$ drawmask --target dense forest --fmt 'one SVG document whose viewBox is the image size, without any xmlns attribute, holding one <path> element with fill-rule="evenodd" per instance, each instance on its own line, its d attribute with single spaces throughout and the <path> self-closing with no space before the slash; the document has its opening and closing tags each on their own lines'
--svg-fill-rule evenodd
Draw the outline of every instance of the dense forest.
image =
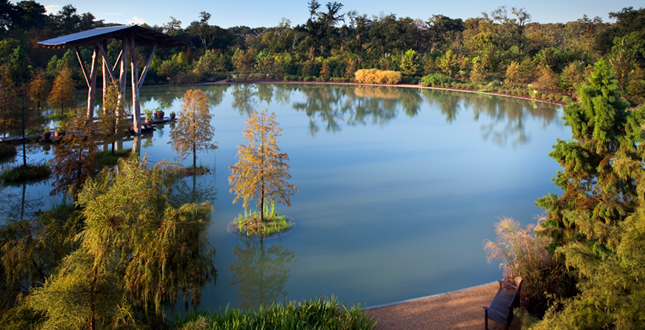
<svg viewBox="0 0 645 330">
<path fill-rule="evenodd" d="M 239 26 L 226 29 L 209 23 L 211 15 L 204 11 L 186 26 L 171 16 L 167 24 L 144 27 L 176 37 L 190 43 L 187 48 L 157 50 L 146 79 L 146 84 L 168 84 L 193 83 L 233 77 L 237 79 L 265 79 L 352 82 L 358 69 L 376 69 L 401 71 L 403 82 L 416 83 L 424 76 L 433 74 L 447 77 L 446 84 L 473 83 L 465 86 L 474 89 L 505 84 L 515 94 L 528 95 L 527 84 L 545 98 L 563 100 L 555 95 L 572 95 L 575 85 L 588 77 L 593 63 L 603 57 L 610 63 L 624 96 L 638 102 L 645 94 L 645 53 L 643 43 L 645 31 L 645 10 L 630 7 L 608 14 L 616 23 L 608 23 L 599 18 L 582 17 L 576 21 L 551 24 L 534 23 L 526 9 L 501 7 L 473 18 L 455 19 L 438 14 L 428 18 L 398 17 L 394 14 L 369 17 L 356 11 L 345 11 L 342 3 L 334 2 L 323 5 L 314 0 L 308 3 L 309 18 L 305 24 L 293 26 L 287 18 L 274 27 L 253 27 Z M 5 66 L 16 84 L 27 83 L 40 69 L 51 82 L 65 66 L 70 68 L 77 87 L 84 87 L 76 56 L 72 50 L 50 50 L 36 45 L 39 41 L 93 28 L 115 25 L 95 18 L 91 13 L 79 14 L 73 5 L 64 6 L 58 13 L 46 15 L 44 6 L 34 1 L 20 1 L 15 4 L 2 0 L 0 23 L 0 66 Z M 118 55 L 120 41 L 112 41 L 108 56 L 115 59 Z M 151 50 L 139 47 L 139 62 L 143 63 Z M 84 49 L 81 57 L 89 67 L 91 49 Z"/>
</svg>

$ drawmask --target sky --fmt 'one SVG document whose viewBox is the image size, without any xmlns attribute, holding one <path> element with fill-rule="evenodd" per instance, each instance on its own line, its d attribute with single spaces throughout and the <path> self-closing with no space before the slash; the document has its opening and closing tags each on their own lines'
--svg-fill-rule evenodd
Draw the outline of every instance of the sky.
<svg viewBox="0 0 645 330">
<path fill-rule="evenodd" d="M 90 12 L 107 23 L 162 25 L 170 21 L 171 16 L 181 21 L 184 28 L 192 22 L 199 19 L 199 12 L 206 11 L 212 15 L 209 24 L 225 28 L 244 25 L 250 27 L 275 27 L 284 18 L 289 19 L 292 26 L 306 22 L 309 16 L 307 0 L 292 1 L 286 0 L 239 0 L 235 1 L 209 0 L 155 0 L 113 0 L 107 1 L 85 0 L 76 0 L 71 3 L 79 13 Z M 402 1 L 382 0 L 337 0 L 344 5 L 342 13 L 355 9 L 359 14 L 377 15 L 384 14 L 394 14 L 398 17 L 409 17 L 426 21 L 434 14 L 440 14 L 453 18 L 463 18 L 480 17 L 482 12 L 490 12 L 501 6 L 524 8 L 532 17 L 532 22 L 549 23 L 575 21 L 585 14 L 591 18 L 598 16 L 606 22 L 614 22 L 608 18 L 608 12 L 616 12 L 631 6 L 637 9 L 643 6 L 630 1 L 618 0 L 545 0 L 539 1 L 517 0 L 513 2 L 466 0 L 459 1 L 415 0 Z M 39 2 L 51 13 L 57 13 L 69 1 L 48 0 Z M 324 6 L 328 2 L 318 0 Z"/>
</svg>

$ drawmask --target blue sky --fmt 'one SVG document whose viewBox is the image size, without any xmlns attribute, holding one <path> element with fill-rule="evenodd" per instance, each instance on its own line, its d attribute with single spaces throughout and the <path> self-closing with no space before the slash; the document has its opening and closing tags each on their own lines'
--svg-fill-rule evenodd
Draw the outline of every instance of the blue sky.
<svg viewBox="0 0 645 330">
<path fill-rule="evenodd" d="M 239 25 L 245 25 L 250 27 L 277 26 L 283 17 L 289 19 L 293 26 L 306 22 L 308 15 L 307 0 L 292 1 L 284 0 L 263 1 L 255 0 L 224 1 L 220 0 L 186 0 L 182 1 L 158 0 L 114 0 L 108 1 L 78 0 L 71 3 L 77 8 L 79 13 L 91 12 L 99 19 L 103 19 L 107 22 L 128 24 L 145 22 L 151 25 L 160 25 L 169 21 L 171 15 L 182 22 L 182 27 L 186 27 L 191 21 L 197 20 L 201 11 L 208 11 L 212 16 L 209 23 L 226 28 Z M 424 1 L 360 0 L 340 0 L 344 4 L 343 12 L 353 10 L 370 15 L 388 14 L 392 13 L 399 17 L 419 18 L 425 21 L 434 14 L 442 14 L 452 18 L 467 18 L 480 16 L 483 11 L 490 12 L 502 5 L 509 7 L 524 7 L 531 16 L 533 21 L 542 23 L 565 22 L 576 20 L 586 14 L 590 17 L 598 16 L 609 22 L 608 13 L 618 11 L 625 7 L 633 6 L 637 9 L 643 6 L 632 1 L 616 0 L 612 1 L 600 0 L 545 0 L 539 1 L 517 0 L 515 2 L 467 0 L 463 1 L 444 1 L 428 0 Z M 54 0 L 40 2 L 51 12 L 56 12 L 69 2 Z M 323 5 L 328 1 L 320 1 Z"/>
</svg>

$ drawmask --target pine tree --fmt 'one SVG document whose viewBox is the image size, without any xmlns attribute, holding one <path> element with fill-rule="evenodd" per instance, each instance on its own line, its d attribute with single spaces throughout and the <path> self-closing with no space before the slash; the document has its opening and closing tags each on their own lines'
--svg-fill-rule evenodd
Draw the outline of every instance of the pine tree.
<svg viewBox="0 0 645 330">
<path fill-rule="evenodd" d="M 214 128 L 211 123 L 212 117 L 209 107 L 209 100 L 206 94 L 201 90 L 189 90 L 184 94 L 183 102 L 176 127 L 171 132 L 171 139 L 172 147 L 179 155 L 179 159 L 185 159 L 191 152 L 193 156 L 193 169 L 196 169 L 196 158 L 197 151 L 206 151 L 216 149 L 216 145 L 211 143 L 214 135 Z"/>
<path fill-rule="evenodd" d="M 549 156 L 558 161 L 563 170 L 558 172 L 553 182 L 564 191 L 562 196 L 550 194 L 537 200 L 536 204 L 549 212 L 545 225 L 558 245 L 573 241 L 589 241 L 604 245 L 609 239 L 609 232 L 634 210 L 637 199 L 637 181 L 642 171 L 642 160 L 645 155 L 641 136 L 643 117 L 643 110 L 629 111 L 627 101 L 620 97 L 618 86 L 611 69 L 604 61 L 601 60 L 595 64 L 593 72 L 587 83 L 576 88 L 580 103 L 571 103 L 565 109 L 565 125 L 571 127 L 573 140 L 569 141 L 558 140 Z"/>
<path fill-rule="evenodd" d="M 260 214 L 260 222 L 264 221 L 264 206 L 266 201 L 272 204 L 277 203 L 283 203 L 290 207 L 290 196 L 298 190 L 291 184 L 285 181 L 291 177 L 288 172 L 290 168 L 286 163 L 289 159 L 287 153 L 281 153 L 276 141 L 282 130 L 276 121 L 274 112 L 269 116 L 266 109 L 260 114 L 254 112 L 246 122 L 246 127 L 243 131 L 245 138 L 248 142 L 248 146 L 240 145 L 237 155 L 239 159 L 235 165 L 230 167 L 232 173 L 229 177 L 229 183 L 234 185 L 229 192 L 235 192 L 236 196 L 232 203 L 237 202 L 240 198 L 244 199 L 243 205 L 246 210 L 251 200 L 258 197 L 258 207 Z"/>
</svg>

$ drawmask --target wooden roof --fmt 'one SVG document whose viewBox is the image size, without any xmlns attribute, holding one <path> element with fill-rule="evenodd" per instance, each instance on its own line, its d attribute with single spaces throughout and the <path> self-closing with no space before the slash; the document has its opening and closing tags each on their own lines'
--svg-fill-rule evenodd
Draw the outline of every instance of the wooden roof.
<svg viewBox="0 0 645 330">
<path fill-rule="evenodd" d="M 67 48 L 83 46 L 95 46 L 97 42 L 107 39 L 121 39 L 134 33 L 135 43 L 138 46 L 152 46 L 156 44 L 158 48 L 172 48 L 188 46 L 188 42 L 136 25 L 125 25 L 123 26 L 117 26 L 97 28 L 67 35 L 51 39 L 38 42 L 41 45 L 50 48 Z"/>
</svg>

